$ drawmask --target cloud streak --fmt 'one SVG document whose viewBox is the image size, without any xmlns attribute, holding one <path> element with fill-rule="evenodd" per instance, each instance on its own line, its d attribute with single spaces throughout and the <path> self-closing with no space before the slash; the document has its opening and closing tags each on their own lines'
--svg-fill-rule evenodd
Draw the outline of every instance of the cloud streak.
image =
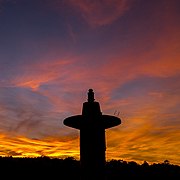
<svg viewBox="0 0 180 180">
<path fill-rule="evenodd" d="M 50 138 L 38 140 L 39 139 L 30 139 L 23 137 L 9 137 L 5 134 L 1 134 L 0 137 L 1 146 L 1 150 L 0 152 L 1 156 L 5 156 L 24 157 L 29 157 L 46 156 L 60 158 L 64 158 L 69 156 L 70 155 L 74 157 L 79 158 L 79 151 L 77 142 L 77 138 L 75 137 L 60 139 L 61 138 L 56 139 Z M 70 147 L 74 146 L 74 148 L 73 149 Z"/>
<path fill-rule="evenodd" d="M 68 3 L 76 8 L 81 14 L 84 19 L 92 26 L 101 26 L 110 24 L 117 20 L 120 17 L 128 10 L 131 4 L 131 1 L 123 0 L 110 0 L 96 1 L 92 1 L 84 0 L 86 1 L 80 0 L 69 0 Z"/>
</svg>

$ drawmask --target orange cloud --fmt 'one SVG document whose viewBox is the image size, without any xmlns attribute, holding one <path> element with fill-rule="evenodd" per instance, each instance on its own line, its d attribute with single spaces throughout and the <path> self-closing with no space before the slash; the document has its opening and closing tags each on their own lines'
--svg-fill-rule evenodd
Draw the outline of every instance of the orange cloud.
<svg viewBox="0 0 180 180">
<path fill-rule="evenodd" d="M 1 147 L 0 152 L 0 156 L 4 156 L 25 157 L 30 157 L 45 156 L 61 158 L 72 156 L 78 159 L 79 159 L 79 155 L 78 138 L 74 137 L 48 138 L 39 140 L 37 139 L 30 139 L 23 137 L 18 136 L 16 137 L 11 137 L 4 134 L 0 134 L 0 141 Z"/>
<path fill-rule="evenodd" d="M 118 127 L 110 129 L 106 131 L 107 137 L 107 159 L 112 159 L 110 158 L 127 160 L 129 161 L 134 160 L 137 162 L 141 163 L 145 160 L 151 163 L 158 162 L 162 162 L 166 159 L 175 164 L 179 164 L 179 160 L 180 160 L 178 155 L 180 151 L 178 148 L 180 144 L 177 138 L 180 137 L 179 129 L 179 125 L 173 122 L 168 125 L 162 120 L 166 118 L 166 115 L 161 115 L 161 108 L 157 109 L 152 107 L 152 103 L 147 109 L 142 109 L 142 111 L 138 112 L 132 117 L 128 117 L 127 115 L 121 116 L 122 120 L 122 124 Z M 173 120 L 172 115 L 168 115 L 168 118 Z"/>
<path fill-rule="evenodd" d="M 38 62 L 33 64 L 29 64 L 26 66 L 21 67 L 22 72 L 24 72 L 21 75 L 14 78 L 12 83 L 16 85 L 18 87 L 29 87 L 33 89 L 33 90 L 37 90 L 42 84 L 47 83 L 61 77 L 62 76 L 67 72 L 63 70 L 68 66 L 68 65 L 72 63 L 72 61 L 66 60 L 49 60 L 51 61 Z"/>
</svg>

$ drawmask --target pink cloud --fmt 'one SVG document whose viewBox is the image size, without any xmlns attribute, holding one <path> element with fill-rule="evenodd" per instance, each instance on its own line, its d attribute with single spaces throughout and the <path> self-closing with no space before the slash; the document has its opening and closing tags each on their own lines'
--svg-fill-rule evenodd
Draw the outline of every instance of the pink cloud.
<svg viewBox="0 0 180 180">
<path fill-rule="evenodd" d="M 100 1 L 92 0 L 94 1 L 84 0 L 68 0 L 68 3 L 76 8 L 81 14 L 84 19 L 92 26 L 99 26 L 106 25 L 110 24 L 115 21 L 120 17 L 128 10 L 130 6 L 132 1 L 122 0 L 104 0 Z"/>
<path fill-rule="evenodd" d="M 40 62 L 36 61 L 38 62 L 28 64 L 21 67 L 22 74 L 20 75 L 18 75 L 12 79 L 12 84 L 13 84 L 18 87 L 29 87 L 35 90 L 37 90 L 40 86 L 41 85 L 47 83 L 63 76 L 66 71 L 63 70 L 69 65 L 73 62 L 70 60 L 65 60 L 61 59 L 63 60 L 53 60 Z"/>
</svg>

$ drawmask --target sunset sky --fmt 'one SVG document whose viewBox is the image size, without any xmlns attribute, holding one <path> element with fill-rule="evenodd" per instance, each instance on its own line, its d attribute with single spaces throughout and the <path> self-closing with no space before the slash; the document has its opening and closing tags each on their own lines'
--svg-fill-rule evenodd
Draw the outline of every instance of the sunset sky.
<svg viewBox="0 0 180 180">
<path fill-rule="evenodd" d="M 46 156 L 62 158 L 72 156 L 79 160 L 79 131 L 63 125 L 63 120 L 67 117 L 72 115 L 81 114 L 83 102 L 87 101 L 87 93 L 89 88 L 94 89 L 96 101 L 100 103 L 102 113 L 121 117 L 122 125 L 106 130 L 106 141 L 107 145 L 106 160 L 117 159 L 139 162 L 160 163 L 167 159 L 173 164 L 180 164 L 180 0 L 174 0 L 0 0 L 0 156 L 29 157 Z"/>
</svg>

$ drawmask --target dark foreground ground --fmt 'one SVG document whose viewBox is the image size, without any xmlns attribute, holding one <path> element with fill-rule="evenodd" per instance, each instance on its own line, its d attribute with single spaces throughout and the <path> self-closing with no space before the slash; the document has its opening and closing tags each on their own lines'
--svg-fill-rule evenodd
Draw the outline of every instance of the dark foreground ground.
<svg viewBox="0 0 180 180">
<path fill-rule="evenodd" d="M 31 158 L 20 158 L 4 157 L 0 157 L 0 171 L 1 179 L 25 179 L 35 180 L 37 179 L 41 180 L 45 179 L 56 180 L 70 180 L 79 179 L 80 175 L 80 162 L 72 158 L 60 159 L 51 159 L 47 157 Z M 180 166 L 171 164 L 167 161 L 159 164 L 154 164 L 150 165 L 145 162 L 141 165 L 134 162 L 128 162 L 120 160 L 112 160 L 106 163 L 106 176 L 107 180 L 111 180 L 140 179 L 153 179 L 153 180 L 157 179 L 161 180 L 165 179 L 174 180 L 180 180 Z"/>
</svg>

